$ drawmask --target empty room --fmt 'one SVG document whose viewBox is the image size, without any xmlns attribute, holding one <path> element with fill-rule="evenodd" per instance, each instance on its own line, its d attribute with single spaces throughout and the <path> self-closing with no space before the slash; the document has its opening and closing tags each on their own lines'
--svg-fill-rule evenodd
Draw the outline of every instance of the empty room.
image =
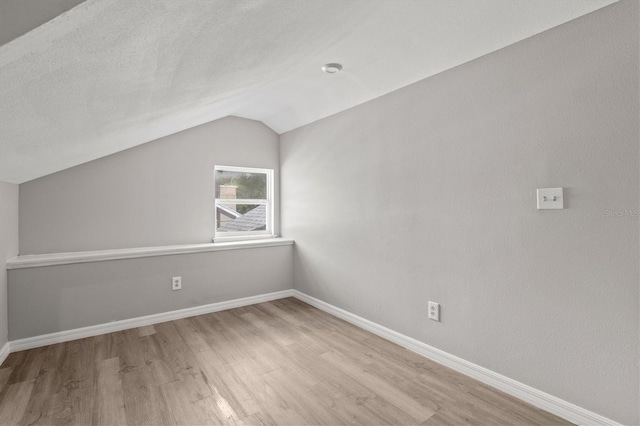
<svg viewBox="0 0 640 426">
<path fill-rule="evenodd" d="M 640 425 L 640 0 L 0 0 L 0 425 L 570 425 Z"/>
</svg>

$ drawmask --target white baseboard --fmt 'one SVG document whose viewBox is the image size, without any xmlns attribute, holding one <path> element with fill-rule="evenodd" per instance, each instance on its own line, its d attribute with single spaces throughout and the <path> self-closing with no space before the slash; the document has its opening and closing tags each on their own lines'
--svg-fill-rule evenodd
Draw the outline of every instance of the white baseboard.
<svg viewBox="0 0 640 426">
<path fill-rule="evenodd" d="M 6 359 L 10 353 L 10 342 L 6 342 L 1 349 L 0 347 L 0 367 L 2 364 Z"/>
<path fill-rule="evenodd" d="M 235 308 L 290 297 L 295 297 L 300 300 L 403 347 L 482 382 L 578 425 L 596 425 L 621 426 L 621 424 L 563 400 L 440 350 L 327 303 L 296 290 L 284 290 L 276 292 L 151 315 L 32 337 L 8 342 L 0 350 L 0 364 L 5 360 L 9 353 L 133 328 Z"/>
<path fill-rule="evenodd" d="M 293 290 L 293 296 L 300 300 L 337 317 L 432 360 L 464 374 L 546 411 L 579 425 L 599 425 L 622 426 L 621 424 L 556 397 L 477 365 L 375 323 L 296 290 Z"/>
<path fill-rule="evenodd" d="M 0 354 L 19 351 L 104 334 L 184 318 L 265 302 L 293 296 L 293 290 L 284 290 L 271 293 L 194 307 L 129 319 L 48 334 L 11 341 L 3 348 Z"/>
</svg>

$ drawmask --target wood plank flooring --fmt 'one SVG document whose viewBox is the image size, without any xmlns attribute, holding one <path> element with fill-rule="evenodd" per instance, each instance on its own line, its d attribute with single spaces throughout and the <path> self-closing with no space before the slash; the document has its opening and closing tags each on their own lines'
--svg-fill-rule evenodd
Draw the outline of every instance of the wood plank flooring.
<svg viewBox="0 0 640 426">
<path fill-rule="evenodd" d="M 360 329 L 295 299 L 291 298 L 83 339 L 10 354 L 0 368 L 0 425 L 206 425 L 210 424 L 267 425 L 412 424 L 433 425 L 475 424 L 480 425 L 557 425 L 569 423 Z"/>
</svg>

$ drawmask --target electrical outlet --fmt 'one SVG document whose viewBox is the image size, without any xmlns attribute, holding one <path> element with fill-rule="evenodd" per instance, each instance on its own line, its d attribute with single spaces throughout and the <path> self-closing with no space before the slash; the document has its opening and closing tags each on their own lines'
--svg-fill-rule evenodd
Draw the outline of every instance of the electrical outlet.
<svg viewBox="0 0 640 426">
<path fill-rule="evenodd" d="M 428 315 L 429 319 L 440 322 L 440 307 L 439 303 L 438 303 L 430 301 L 428 303 L 428 308 L 429 310 Z"/>
<path fill-rule="evenodd" d="M 172 290 L 181 290 L 182 288 L 181 277 L 173 277 L 172 280 Z"/>
</svg>

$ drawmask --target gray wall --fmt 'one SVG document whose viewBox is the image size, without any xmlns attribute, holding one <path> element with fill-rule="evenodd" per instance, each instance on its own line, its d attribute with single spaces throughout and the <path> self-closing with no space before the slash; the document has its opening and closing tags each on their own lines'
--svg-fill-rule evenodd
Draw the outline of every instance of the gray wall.
<svg viewBox="0 0 640 426">
<path fill-rule="evenodd" d="M 276 203 L 278 199 L 278 168 L 279 158 L 278 135 L 260 122 L 234 117 L 227 117 L 106 157 L 32 181 L 20 185 L 20 247 L 22 255 L 74 251 L 180 244 L 210 243 L 214 230 L 213 169 L 215 164 L 275 169 Z"/>
<path fill-rule="evenodd" d="M 7 294 L 7 283 L 6 260 L 16 256 L 18 252 L 19 241 L 18 240 L 18 219 L 19 189 L 18 185 L 0 182 L 0 349 L 8 342 Z"/>
<path fill-rule="evenodd" d="M 33 29 L 47 22 L 61 14 L 69 10 L 84 0 L 49 0 L 45 1 L 37 0 L 2 0 L 0 3 L 0 45 L 5 44 Z"/>
<path fill-rule="evenodd" d="M 260 248 L 109 261 L 24 269 L 9 270 L 9 339 L 13 340 L 137 317 L 268 293 L 292 288 L 292 245 Z M 183 290 L 171 291 L 171 276 L 182 276 Z"/>
<path fill-rule="evenodd" d="M 294 259 L 295 287 L 303 292 L 426 343 L 625 424 L 639 424 L 639 235 L 637 214 L 639 206 L 638 1 L 623 1 L 524 41 L 359 106 L 285 134 L 281 136 L 282 235 L 296 240 Z M 566 210 L 536 211 L 535 188 L 564 186 Z M 442 323 L 427 320 L 427 300 L 442 303 Z M 633 210 L 634 216 L 607 217 L 607 211 Z"/>
<path fill-rule="evenodd" d="M 260 122 L 233 117 L 228 117 L 128 150 L 20 185 L 20 253 L 27 254 L 211 242 L 213 234 L 213 169 L 215 164 L 275 169 L 277 205 L 278 188 L 279 136 Z M 122 260 L 14 270 L 8 273 L 9 339 L 17 339 L 250 296 L 292 288 L 292 246 L 284 246 Z M 183 290 L 176 292 L 169 290 L 172 276 L 183 276 Z"/>
</svg>

